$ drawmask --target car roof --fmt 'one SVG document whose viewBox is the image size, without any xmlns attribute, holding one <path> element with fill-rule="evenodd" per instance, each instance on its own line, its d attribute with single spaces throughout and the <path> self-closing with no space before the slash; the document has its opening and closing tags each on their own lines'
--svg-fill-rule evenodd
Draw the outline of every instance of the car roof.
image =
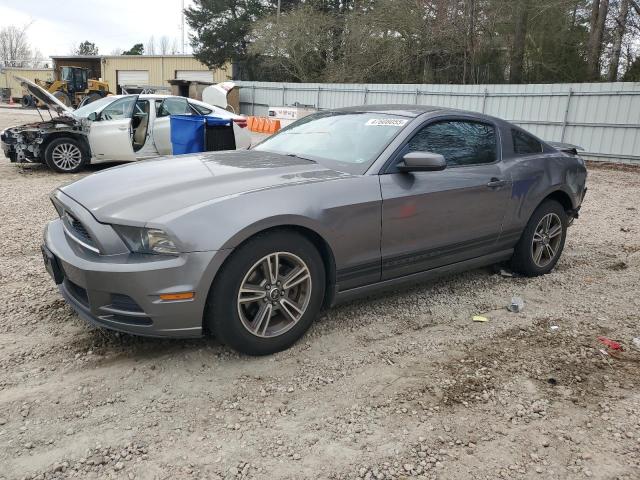
<svg viewBox="0 0 640 480">
<path fill-rule="evenodd" d="M 364 105 L 347 107 L 335 109 L 334 111 L 342 112 L 375 113 L 396 115 L 414 118 L 424 114 L 435 113 L 442 115 L 469 115 L 481 120 L 491 121 L 505 124 L 505 120 L 482 113 L 453 108 L 428 105 L 394 104 L 379 104 L 377 105 Z"/>
<path fill-rule="evenodd" d="M 191 101 L 197 101 L 197 100 L 185 97 L 163 94 L 119 94 L 115 95 L 110 95 L 107 97 L 115 99 L 133 96 L 137 96 L 144 99 L 162 99 L 174 97 L 177 98 L 185 98 Z"/>
<path fill-rule="evenodd" d="M 340 108 L 335 110 L 342 112 L 376 113 L 398 115 L 410 117 L 416 117 L 425 113 L 430 113 L 443 110 L 451 110 L 442 107 L 423 105 L 399 104 L 379 104 L 375 105 L 364 105 Z"/>
</svg>

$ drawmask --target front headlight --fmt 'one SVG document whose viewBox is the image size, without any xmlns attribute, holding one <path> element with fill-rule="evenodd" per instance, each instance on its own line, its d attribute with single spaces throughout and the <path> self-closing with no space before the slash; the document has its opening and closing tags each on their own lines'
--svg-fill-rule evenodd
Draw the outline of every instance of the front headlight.
<svg viewBox="0 0 640 480">
<path fill-rule="evenodd" d="M 131 251 L 135 253 L 175 255 L 179 253 L 175 244 L 163 230 L 150 228 L 136 227 L 116 225 L 112 225 L 115 230 L 119 235 Z"/>
</svg>

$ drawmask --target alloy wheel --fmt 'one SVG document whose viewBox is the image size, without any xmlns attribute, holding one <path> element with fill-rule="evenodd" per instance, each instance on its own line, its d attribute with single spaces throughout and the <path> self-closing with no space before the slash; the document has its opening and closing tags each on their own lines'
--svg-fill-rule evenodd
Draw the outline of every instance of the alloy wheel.
<svg viewBox="0 0 640 480">
<path fill-rule="evenodd" d="M 549 213 L 541 218 L 534 232 L 531 248 L 532 259 L 536 266 L 540 268 L 544 268 L 555 259 L 559 251 L 562 239 L 563 227 L 560 217 L 554 213 Z"/>
<path fill-rule="evenodd" d="M 82 163 L 82 153 L 79 147 L 71 143 L 60 143 L 54 147 L 51 156 L 53 162 L 60 170 L 69 171 L 75 169 Z"/>
<path fill-rule="evenodd" d="M 275 252 L 263 257 L 252 266 L 242 281 L 237 298 L 237 309 L 243 325 L 251 334 L 264 338 L 272 338 L 281 335 L 289 330 L 298 323 L 304 314 L 311 298 L 312 285 L 310 269 L 300 257 L 288 252 Z"/>
</svg>

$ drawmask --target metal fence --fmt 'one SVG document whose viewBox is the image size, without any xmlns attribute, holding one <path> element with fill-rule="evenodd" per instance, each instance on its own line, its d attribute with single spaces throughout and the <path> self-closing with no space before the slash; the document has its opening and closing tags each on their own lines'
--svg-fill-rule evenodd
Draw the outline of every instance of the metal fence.
<svg viewBox="0 0 640 480">
<path fill-rule="evenodd" d="M 347 84 L 242 82 L 237 82 L 240 88 L 241 113 L 265 116 L 269 106 L 288 106 L 297 104 L 315 107 L 320 110 L 354 105 L 394 103 L 442 106 L 480 112 L 508 120 L 530 131 L 542 139 L 576 144 L 584 148 L 583 156 L 596 160 L 640 163 L 640 83 L 622 82 L 610 83 L 512 85 L 429 85 L 407 84 Z"/>
</svg>

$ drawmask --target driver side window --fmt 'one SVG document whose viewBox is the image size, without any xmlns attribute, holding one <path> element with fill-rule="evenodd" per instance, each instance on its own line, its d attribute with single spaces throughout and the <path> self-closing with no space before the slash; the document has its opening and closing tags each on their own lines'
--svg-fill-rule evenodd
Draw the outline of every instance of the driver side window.
<svg viewBox="0 0 640 480">
<path fill-rule="evenodd" d="M 117 120 L 131 118 L 136 98 L 135 96 L 131 96 L 118 99 L 109 105 L 100 112 L 100 120 Z"/>
<path fill-rule="evenodd" d="M 497 160 L 497 141 L 495 129 L 492 125 L 478 122 L 459 120 L 443 121 L 427 125 L 417 132 L 408 143 L 408 147 L 405 153 L 417 151 L 429 152 L 444 155 L 448 166 L 457 165 L 468 165 L 492 163 Z"/>
</svg>

